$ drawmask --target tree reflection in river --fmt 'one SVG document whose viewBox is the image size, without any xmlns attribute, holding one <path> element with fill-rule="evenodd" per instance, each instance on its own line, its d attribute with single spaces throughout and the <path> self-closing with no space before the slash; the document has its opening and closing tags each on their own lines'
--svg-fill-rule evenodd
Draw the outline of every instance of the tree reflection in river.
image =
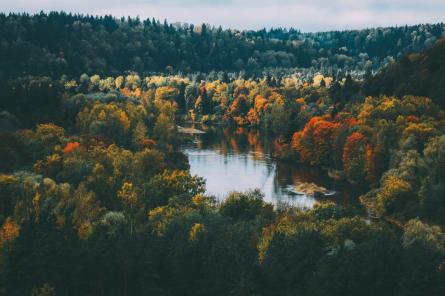
<svg viewBox="0 0 445 296">
<path fill-rule="evenodd" d="M 293 193 L 294 186 L 303 182 L 313 183 L 339 193 L 336 198 L 338 203 L 347 204 L 355 200 L 359 190 L 353 186 L 331 180 L 325 171 L 315 168 L 303 166 L 296 164 L 291 164 L 273 159 L 273 141 L 259 130 L 240 127 L 234 129 L 225 127 L 210 127 L 198 125 L 194 128 L 205 130 L 205 134 L 191 136 L 192 140 L 183 146 L 183 150 L 188 156 L 192 173 L 206 178 L 207 192 L 222 200 L 229 191 L 243 191 L 255 188 L 261 189 L 265 195 L 265 200 L 278 204 L 285 203 L 304 208 L 312 208 L 316 201 L 313 196 Z"/>
</svg>

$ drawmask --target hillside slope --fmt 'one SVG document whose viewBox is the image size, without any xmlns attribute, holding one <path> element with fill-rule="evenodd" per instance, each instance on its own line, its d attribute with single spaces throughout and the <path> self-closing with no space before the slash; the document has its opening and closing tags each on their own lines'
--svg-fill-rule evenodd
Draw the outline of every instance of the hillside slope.
<svg viewBox="0 0 445 296">
<path fill-rule="evenodd" d="M 316 71 L 322 71 L 335 76 L 340 73 L 359 71 L 376 71 L 392 60 L 406 53 L 417 52 L 444 36 L 445 28 L 443 24 L 424 25 L 313 33 L 302 33 L 298 30 L 277 28 L 268 30 L 250 31 L 228 30 L 204 25 L 172 24 L 153 19 L 124 18 L 118 19 L 111 16 L 98 17 L 67 14 L 63 12 L 53 12 L 48 14 L 42 13 L 34 15 L 22 14 L 0 15 L 0 76 L 21 75 L 25 74 L 58 77 L 63 74 L 78 77 L 81 73 L 105 75 L 121 74 L 126 71 L 135 71 L 141 74 L 152 72 L 239 71 L 250 73 L 257 73 L 267 68 L 276 68 L 311 67 Z"/>
<path fill-rule="evenodd" d="M 435 45 L 420 53 L 415 53 L 404 56 L 400 60 L 384 69 L 380 73 L 374 77 L 369 79 L 365 85 L 365 92 L 369 95 L 377 95 L 381 94 L 402 96 L 407 95 L 427 96 L 431 98 L 438 104 L 445 107 L 445 39 L 441 39 Z"/>
</svg>

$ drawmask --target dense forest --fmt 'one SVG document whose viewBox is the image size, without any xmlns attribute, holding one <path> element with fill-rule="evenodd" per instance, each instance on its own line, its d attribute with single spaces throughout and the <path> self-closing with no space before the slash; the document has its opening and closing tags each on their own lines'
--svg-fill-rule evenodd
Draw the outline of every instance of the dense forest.
<svg viewBox="0 0 445 296">
<path fill-rule="evenodd" d="M 302 33 L 297 30 L 280 28 L 256 31 L 242 31 L 218 28 L 203 24 L 199 26 L 183 24 L 171 24 L 153 19 L 124 18 L 118 19 L 109 16 L 97 17 L 53 12 L 48 14 L 42 13 L 37 15 L 17 14 L 0 14 L 0 75 L 22 74 L 57 76 L 63 75 L 77 76 L 83 73 L 105 75 L 119 75 L 128 70 L 144 74 L 152 72 L 180 72 L 242 71 L 252 74 L 261 74 L 265 68 L 307 68 L 336 76 L 351 72 L 376 71 L 390 62 L 406 53 L 419 51 L 433 44 L 444 35 L 445 28 L 444 24 L 410 26 L 391 28 L 381 28 L 351 31 L 338 31 L 319 33 Z"/>
<path fill-rule="evenodd" d="M 441 39 L 438 43 L 429 48 L 423 53 L 414 53 L 404 56 L 398 61 L 390 65 L 374 77 L 369 77 L 365 87 L 367 94 L 372 95 L 384 94 L 401 96 L 409 94 L 427 96 L 434 100 L 443 107 L 445 106 L 445 100 L 444 96 L 445 90 L 445 68 L 443 62 L 445 59 L 445 39 Z"/>
<path fill-rule="evenodd" d="M 37 15 L 0 15 L 0 67 L 0 106 L 0 295 L 407 295 L 445 295 L 445 118 L 444 105 L 445 53 L 442 24 L 342 32 L 304 33 L 294 30 L 233 31 L 201 26 L 162 24 L 155 20 L 123 19 L 44 13 Z M 259 129 L 272 138 L 274 157 L 292 164 L 321 167 L 334 172 L 337 178 L 369 188 L 357 205 L 343 205 L 327 200 L 310 209 L 266 203 L 260 190 L 228 193 L 223 201 L 207 194 L 204 177 L 191 175 L 187 157 L 179 148 L 184 139 L 176 131 L 180 122 Z M 288 70 L 280 73 L 265 71 L 269 68 L 305 67 L 307 72 Z M 357 80 L 353 71 L 368 72 Z"/>
</svg>

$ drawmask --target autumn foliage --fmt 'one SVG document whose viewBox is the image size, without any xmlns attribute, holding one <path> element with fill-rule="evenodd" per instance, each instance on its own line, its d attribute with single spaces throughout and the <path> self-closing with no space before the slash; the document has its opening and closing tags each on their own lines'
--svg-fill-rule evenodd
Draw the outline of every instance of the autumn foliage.
<svg viewBox="0 0 445 296">
<path fill-rule="evenodd" d="M 0 230 L 0 247 L 7 243 L 12 241 L 19 236 L 19 227 L 11 218 L 7 218 Z"/>
<path fill-rule="evenodd" d="M 63 151 L 64 151 L 65 154 L 68 154 L 79 148 L 81 146 L 79 142 L 68 142 L 66 146 Z"/>
<path fill-rule="evenodd" d="M 364 177 L 364 173 L 365 155 L 369 154 L 367 144 L 367 140 L 363 134 L 359 132 L 355 132 L 348 136 L 344 145 L 343 156 L 343 164 L 346 175 L 352 180 L 357 181 L 362 181 Z"/>
<path fill-rule="evenodd" d="M 353 132 L 347 139 L 344 147 L 343 154 L 343 161 L 344 167 L 347 171 L 348 170 L 350 169 L 350 165 L 351 157 L 353 157 L 358 151 L 358 146 L 365 145 L 366 141 L 365 137 L 359 132 Z"/>
<path fill-rule="evenodd" d="M 319 165 L 328 164 L 330 161 L 330 153 L 333 147 L 333 141 L 335 132 L 340 126 L 340 124 L 317 117 L 313 117 L 306 125 L 302 131 L 294 133 L 292 140 L 292 149 L 298 151 L 301 161 L 313 165 Z"/>
</svg>

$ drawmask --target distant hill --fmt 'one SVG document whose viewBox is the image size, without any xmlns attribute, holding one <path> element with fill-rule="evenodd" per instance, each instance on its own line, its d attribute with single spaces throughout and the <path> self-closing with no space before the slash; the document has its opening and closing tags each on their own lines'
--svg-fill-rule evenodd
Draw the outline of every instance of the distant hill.
<svg viewBox="0 0 445 296">
<path fill-rule="evenodd" d="M 176 72 L 245 71 L 249 73 L 259 73 L 266 68 L 292 68 L 297 67 L 312 68 L 335 76 L 356 71 L 376 71 L 403 54 L 420 51 L 445 35 L 444 24 L 439 24 L 314 33 L 302 33 L 298 30 L 277 28 L 268 30 L 250 31 L 225 30 L 204 25 L 199 26 L 180 24 L 172 24 L 153 19 L 125 18 L 118 19 L 111 16 L 103 16 L 99 17 L 69 14 L 62 12 L 31 14 L 0 14 L 0 77 L 21 76 L 25 74 L 58 77 L 64 74 L 78 77 L 81 73 L 105 75 L 114 75 L 129 71 L 135 71 L 142 74 L 153 72 Z"/>
<path fill-rule="evenodd" d="M 377 95 L 381 94 L 401 96 L 411 94 L 409 95 L 425 96 L 429 97 L 442 106 L 445 106 L 445 39 L 441 39 L 431 47 L 420 53 L 414 53 L 403 56 L 400 60 L 383 69 L 380 73 L 373 77 L 369 78 L 365 84 L 365 93 L 369 95 Z"/>
</svg>

